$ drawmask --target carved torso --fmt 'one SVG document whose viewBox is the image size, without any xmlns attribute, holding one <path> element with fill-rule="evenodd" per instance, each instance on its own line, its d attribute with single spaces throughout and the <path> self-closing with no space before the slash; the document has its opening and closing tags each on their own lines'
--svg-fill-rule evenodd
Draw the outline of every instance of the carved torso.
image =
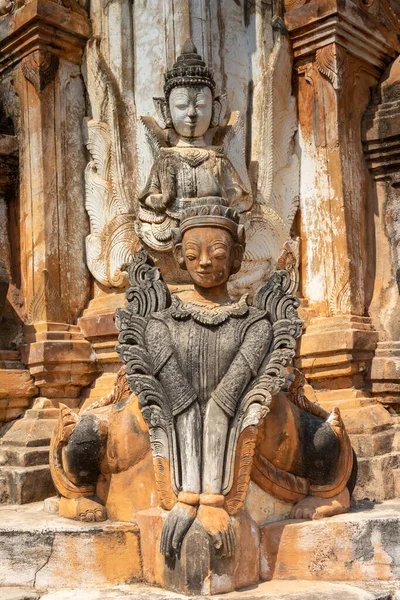
<svg viewBox="0 0 400 600">
<path fill-rule="evenodd" d="M 187 147 L 175 147 L 171 148 L 161 148 L 146 185 L 140 197 L 141 204 L 152 194 L 163 194 L 166 206 L 166 214 L 178 219 L 184 207 L 182 200 L 209 196 L 217 196 L 227 198 L 230 204 L 240 211 L 247 210 L 245 198 L 248 195 L 240 179 L 225 155 L 222 148 L 214 147 L 199 148 Z"/>
<path fill-rule="evenodd" d="M 212 396 L 226 413 L 233 416 L 236 405 L 248 382 L 256 373 L 267 352 L 271 337 L 271 327 L 264 312 L 248 305 L 245 296 L 237 302 L 210 309 L 191 303 L 184 303 L 174 295 L 172 306 L 164 311 L 154 314 L 147 327 L 146 338 L 149 350 L 153 357 L 153 366 L 170 398 L 174 414 L 178 414 L 197 399 L 203 412 L 208 401 Z M 175 360 L 174 371 L 168 372 Z"/>
<path fill-rule="evenodd" d="M 171 229 L 178 225 L 182 211 L 190 205 L 191 199 L 206 197 L 222 197 L 239 212 L 247 211 L 251 207 L 252 201 L 250 196 L 239 176 L 224 153 L 222 148 L 209 146 L 203 148 L 189 147 L 176 147 L 160 149 L 145 186 L 139 198 L 138 222 L 142 224 L 139 228 L 139 234 L 150 247 L 159 250 L 167 249 L 171 236 Z M 156 211 L 150 205 L 152 196 L 162 196 L 162 208 Z"/>
</svg>

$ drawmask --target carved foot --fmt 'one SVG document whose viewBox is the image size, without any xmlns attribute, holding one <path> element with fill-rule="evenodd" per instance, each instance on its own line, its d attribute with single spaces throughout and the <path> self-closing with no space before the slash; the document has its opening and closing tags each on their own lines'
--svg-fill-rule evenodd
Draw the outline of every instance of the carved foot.
<svg viewBox="0 0 400 600">
<path fill-rule="evenodd" d="M 198 513 L 198 519 L 212 539 L 214 546 L 219 552 L 222 557 L 230 557 L 235 554 L 236 546 L 235 533 L 229 515 L 223 507 L 215 504 L 220 504 L 224 502 L 224 497 L 215 494 L 211 495 L 202 495 L 200 500 L 201 504 Z"/>
<path fill-rule="evenodd" d="M 350 495 L 348 489 L 344 487 L 344 490 L 339 494 L 330 498 L 321 498 L 312 496 L 308 496 L 293 506 L 292 510 L 290 514 L 290 518 L 295 519 L 320 519 L 348 512 L 350 508 Z"/>
<path fill-rule="evenodd" d="M 81 497 L 69 499 L 62 497 L 60 501 L 59 510 L 59 516 L 86 522 L 99 522 L 107 520 L 107 510 L 100 502 L 97 497 L 93 496 L 91 498 L 87 497 Z"/>
<path fill-rule="evenodd" d="M 198 506 L 179 501 L 171 510 L 164 523 L 161 536 L 160 547 L 160 552 L 167 557 L 172 557 L 179 552 L 183 540 L 186 534 L 196 517 L 197 507 Z"/>
</svg>

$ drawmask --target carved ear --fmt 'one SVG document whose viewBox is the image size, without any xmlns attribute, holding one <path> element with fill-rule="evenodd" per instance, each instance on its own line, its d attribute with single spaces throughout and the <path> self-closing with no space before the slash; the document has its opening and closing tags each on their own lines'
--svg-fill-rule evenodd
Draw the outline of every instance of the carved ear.
<svg viewBox="0 0 400 600">
<path fill-rule="evenodd" d="M 211 127 L 216 127 L 219 125 L 221 125 L 225 116 L 227 104 L 227 95 L 226 94 L 215 97 L 213 103 L 213 109 L 212 114 Z"/>
<path fill-rule="evenodd" d="M 182 235 L 179 228 L 172 228 L 171 232 L 172 234 L 173 247 L 173 251 L 174 257 L 178 265 L 182 270 L 186 270 L 186 266 L 183 254 L 182 241 Z"/>
<path fill-rule="evenodd" d="M 172 121 L 169 109 L 168 101 L 163 97 L 154 97 L 153 100 L 158 118 L 160 122 L 161 127 L 168 128 L 172 127 Z"/>
<path fill-rule="evenodd" d="M 179 267 L 183 270 L 187 270 L 185 261 L 183 253 L 183 249 L 182 244 L 178 244 L 176 245 L 175 245 L 173 250 L 175 259 Z"/>
<path fill-rule="evenodd" d="M 232 274 L 236 273 L 240 270 L 243 258 L 244 252 L 244 246 L 241 244 L 235 244 L 234 249 L 234 257 L 232 265 Z"/>
</svg>

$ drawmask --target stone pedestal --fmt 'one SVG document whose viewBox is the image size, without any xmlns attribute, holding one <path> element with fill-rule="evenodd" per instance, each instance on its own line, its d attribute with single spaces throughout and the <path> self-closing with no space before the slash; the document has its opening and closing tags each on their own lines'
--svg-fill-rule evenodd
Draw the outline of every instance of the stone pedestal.
<svg viewBox="0 0 400 600">
<path fill-rule="evenodd" d="M 81 389 L 90 384 L 97 373 L 96 358 L 90 343 L 85 339 L 78 326 L 61 323 L 38 322 L 25 327 L 25 339 L 27 343 L 20 348 L 23 360 L 29 368 L 42 397 L 50 399 L 55 407 L 60 401 L 74 408 L 79 406 Z"/>
<path fill-rule="evenodd" d="M 99 370 L 99 375 L 90 387 L 85 390 L 83 394 L 83 398 L 85 402 L 85 406 L 98 399 L 106 396 L 113 388 L 116 374 L 121 367 L 121 362 L 115 349 L 118 339 L 119 332 L 115 324 L 115 310 L 124 306 L 126 302 L 125 293 L 121 292 L 117 294 L 101 294 L 92 299 L 89 304 L 83 315 L 78 321 L 79 326 L 86 339 L 90 342 L 95 354 Z"/>
<path fill-rule="evenodd" d="M 19 351 L 0 351 L 0 378 L 1 382 L 0 395 L 0 423 L 5 423 L 17 418 L 30 406 L 31 399 L 38 394 L 38 389 L 35 385 L 32 377 L 21 361 Z"/>
<path fill-rule="evenodd" d="M 378 333 L 373 329 L 370 318 L 345 314 L 329 317 L 312 319 L 300 341 L 298 366 L 315 389 L 331 389 L 362 388 L 372 359 L 378 338 Z"/>
<path fill-rule="evenodd" d="M 210 537 L 199 522 L 195 520 L 183 542 L 179 557 L 167 559 L 159 552 L 160 539 L 163 522 L 168 513 L 157 508 L 139 512 L 137 516 L 141 539 L 141 549 L 144 578 L 150 583 L 157 584 L 180 593 L 206 595 L 226 593 L 238 589 L 255 585 L 259 580 L 259 538 L 258 527 L 244 509 L 232 519 L 236 537 L 237 550 L 233 558 L 222 558 L 214 548 Z"/>
<path fill-rule="evenodd" d="M 191 581 L 182 579 L 186 560 L 190 561 L 192 575 L 199 575 L 198 584 L 205 575 L 199 568 L 199 554 L 182 550 L 180 564 L 170 565 L 159 572 L 159 560 L 155 544 L 163 517 L 154 510 L 141 513 L 138 525 L 118 522 L 82 523 L 61 518 L 45 512 L 41 502 L 23 507 L 0 507 L 0 577 L 2 586 L 25 586 L 25 591 L 42 595 L 49 589 L 49 600 L 60 596 L 70 599 L 91 597 L 109 599 L 123 596 L 134 600 L 183 597 L 178 594 L 151 586 L 157 577 L 168 575 L 175 586 L 182 584 L 184 593 L 193 599 L 202 596 L 208 598 L 214 593 L 218 599 L 231 584 L 234 576 L 238 592 L 230 594 L 226 598 L 265 598 L 317 600 L 323 597 L 335 599 L 343 597 L 359 600 L 387 599 L 387 595 L 371 595 L 358 589 L 364 586 L 377 592 L 394 589 L 399 578 L 400 563 L 397 549 L 398 531 L 400 525 L 398 500 L 377 504 L 365 503 L 364 510 L 317 521 L 282 521 L 262 526 L 252 535 L 257 542 L 260 561 L 249 562 L 253 548 L 240 548 L 234 567 L 236 575 L 229 569 L 218 577 L 218 560 L 212 559 L 213 570 L 202 589 L 187 592 Z M 209 553 L 207 540 L 195 525 L 190 545 Z M 69 595 L 68 588 L 75 588 L 74 594 Z M 148 537 L 140 543 L 145 532 Z M 125 587 L 113 589 L 117 584 Z M 254 582 L 246 586 L 246 580 Z"/>
</svg>

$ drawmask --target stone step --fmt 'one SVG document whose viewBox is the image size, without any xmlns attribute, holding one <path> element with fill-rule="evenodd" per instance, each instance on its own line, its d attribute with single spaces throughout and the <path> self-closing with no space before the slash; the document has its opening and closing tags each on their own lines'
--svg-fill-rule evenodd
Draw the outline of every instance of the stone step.
<svg viewBox="0 0 400 600">
<path fill-rule="evenodd" d="M 250 590 L 235 592 L 213 596 L 201 596 L 201 600 L 236 600 L 240 599 L 249 600 L 320 600 L 339 600 L 343 599 L 350 600 L 390 600 L 395 597 L 387 593 L 373 592 L 368 592 L 352 585 L 338 584 L 315 583 L 302 581 L 286 581 L 277 583 L 273 582 L 262 583 L 256 588 Z M 186 596 L 139 584 L 104 589 L 83 588 L 52 592 L 41 596 L 41 600 L 180 600 L 200 600 L 199 596 Z"/>
<path fill-rule="evenodd" d="M 400 500 L 396 499 L 377 504 L 366 503 L 354 512 L 326 519 L 311 521 L 283 521 L 265 526 L 261 530 L 261 577 L 266 580 L 293 579 L 352 582 L 354 585 L 365 582 L 400 582 L 400 554 L 399 550 L 400 530 Z"/>
<path fill-rule="evenodd" d="M 59 408 L 33 408 L 27 410 L 24 415 L 24 419 L 58 419 L 60 412 Z"/>
<path fill-rule="evenodd" d="M 33 447 L 0 446 L 0 470 L 2 466 L 30 466 L 45 465 L 49 463 L 49 446 Z"/>
<path fill-rule="evenodd" d="M 39 465 L 35 466 L 26 466 L 22 467 L 14 466 L 4 466 L 0 467 L 0 504 L 25 504 L 40 501 L 55 494 L 55 490 L 50 473 L 50 469 L 48 465 Z"/>
<path fill-rule="evenodd" d="M 0 446 L 19 446 L 36 447 L 49 446 L 52 434 L 58 422 L 57 419 L 51 418 L 34 419 L 22 418 L 13 422 L 11 425 L 7 424 L 0 433 Z"/>
<path fill-rule="evenodd" d="M 394 446 L 394 440 L 397 433 L 394 428 L 389 428 L 391 429 L 372 434 L 355 434 L 350 436 L 353 448 L 358 458 L 365 457 L 371 457 L 393 452 L 391 450 L 399 450 L 400 448 Z"/>
<path fill-rule="evenodd" d="M 262 578 L 268 581 L 248 590 L 213 596 L 214 600 L 226 600 L 235 598 L 289 600 L 325 600 L 345 598 L 352 600 L 399 600 L 395 593 L 400 587 L 400 555 L 398 542 L 400 534 L 400 500 L 378 504 L 364 503 L 362 510 L 318 521 L 280 521 L 261 528 L 260 562 Z M 43 502 L 23 506 L 0 506 L 0 581 L 3 586 L 24 587 L 41 593 L 41 600 L 114 600 L 127 598 L 149 600 L 184 598 L 188 597 L 139 584 L 143 576 L 139 543 L 139 530 L 136 524 L 107 521 L 100 523 L 85 523 L 62 518 L 43 510 Z"/>
<path fill-rule="evenodd" d="M 0 600 L 39 600 L 41 595 L 37 592 L 28 588 L 14 587 L 0 587 Z"/>
<path fill-rule="evenodd" d="M 136 524 L 115 522 L 87 523 L 65 519 L 44 511 L 42 502 L 21 506 L 0 506 L 0 581 L 3 586 L 23 586 L 44 592 L 50 589 L 62 590 L 68 587 L 111 586 L 129 583 L 142 577 L 142 573 L 139 546 L 139 532 Z M 83 593 L 78 598 L 89 600 L 90 596 Z"/>
</svg>

